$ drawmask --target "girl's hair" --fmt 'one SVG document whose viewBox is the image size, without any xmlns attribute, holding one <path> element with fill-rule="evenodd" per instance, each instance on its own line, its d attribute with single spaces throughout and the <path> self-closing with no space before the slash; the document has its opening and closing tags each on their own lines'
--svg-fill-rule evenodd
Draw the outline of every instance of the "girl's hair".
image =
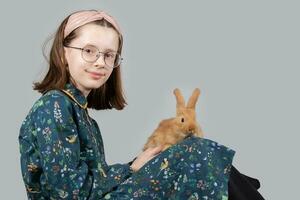
<svg viewBox="0 0 300 200">
<path fill-rule="evenodd" d="M 53 43 L 50 52 L 49 65 L 49 69 L 44 79 L 40 82 L 35 82 L 33 88 L 39 92 L 44 93 L 50 90 L 55 89 L 64 89 L 66 83 L 70 83 L 70 75 L 67 69 L 67 62 L 65 56 L 64 49 L 64 45 L 67 45 L 78 36 L 78 29 L 73 30 L 64 40 L 64 30 L 69 18 L 73 14 L 71 14 L 62 22 L 55 34 Z M 88 108 L 92 108 L 98 110 L 116 108 L 114 109 L 120 110 L 124 108 L 126 104 L 122 88 L 122 87 L 120 66 L 114 68 L 109 78 L 101 87 L 96 89 L 92 89 L 88 96 L 87 95 Z M 123 37 L 109 22 L 104 19 L 91 22 L 88 24 L 96 24 L 104 27 L 113 28 L 117 32 L 119 36 L 119 41 L 118 52 L 121 56 L 123 41 Z"/>
</svg>

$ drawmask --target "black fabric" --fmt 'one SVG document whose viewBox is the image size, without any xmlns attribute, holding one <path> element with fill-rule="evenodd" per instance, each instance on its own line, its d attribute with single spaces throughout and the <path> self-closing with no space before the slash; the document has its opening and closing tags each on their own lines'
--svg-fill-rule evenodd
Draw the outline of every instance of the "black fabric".
<svg viewBox="0 0 300 200">
<path fill-rule="evenodd" d="M 258 191 L 259 187 L 260 189 L 260 184 L 259 180 L 256 179 L 245 175 L 241 173 L 233 166 L 232 166 L 229 180 L 228 187 L 229 196 L 228 200 L 265 200 L 262 196 Z"/>
</svg>

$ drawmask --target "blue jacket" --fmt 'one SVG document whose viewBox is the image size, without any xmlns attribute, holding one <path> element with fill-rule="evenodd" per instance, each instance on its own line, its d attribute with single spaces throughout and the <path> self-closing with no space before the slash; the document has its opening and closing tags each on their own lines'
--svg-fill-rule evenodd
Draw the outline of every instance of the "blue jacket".
<svg viewBox="0 0 300 200">
<path fill-rule="evenodd" d="M 131 175 L 129 164 L 122 164 L 108 165 L 105 160 L 102 137 L 96 121 L 89 116 L 87 110 L 87 100 L 83 94 L 72 84 L 68 83 L 63 90 L 52 90 L 47 92 L 36 101 L 23 122 L 20 130 L 19 139 L 21 158 L 21 169 L 27 193 L 29 199 L 99 199 L 118 185 Z"/>
</svg>

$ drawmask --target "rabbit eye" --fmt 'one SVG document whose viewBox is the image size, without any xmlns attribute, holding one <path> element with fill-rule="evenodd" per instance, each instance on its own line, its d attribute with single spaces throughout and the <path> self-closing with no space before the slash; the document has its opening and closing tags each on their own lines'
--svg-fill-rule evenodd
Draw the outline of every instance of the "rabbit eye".
<svg viewBox="0 0 300 200">
<path fill-rule="evenodd" d="M 183 123 L 184 122 L 184 118 L 181 118 L 181 122 Z"/>
</svg>

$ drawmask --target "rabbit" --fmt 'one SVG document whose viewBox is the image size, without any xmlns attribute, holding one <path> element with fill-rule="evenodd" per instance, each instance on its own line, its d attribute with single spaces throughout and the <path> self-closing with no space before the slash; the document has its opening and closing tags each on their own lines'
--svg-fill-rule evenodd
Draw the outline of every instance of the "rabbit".
<svg viewBox="0 0 300 200">
<path fill-rule="evenodd" d="M 176 117 L 171 118 L 167 119 L 161 121 L 155 131 L 151 134 L 143 148 L 143 151 L 150 147 L 162 146 L 162 152 L 172 145 L 177 143 L 187 137 L 193 135 L 200 137 L 203 137 L 203 132 L 200 126 L 196 120 L 196 115 L 195 108 L 198 97 L 200 93 L 200 89 L 198 88 L 195 89 L 186 106 L 185 105 L 185 101 L 179 89 L 177 87 L 173 92 L 176 98 L 177 103 L 176 108 Z"/>
</svg>

